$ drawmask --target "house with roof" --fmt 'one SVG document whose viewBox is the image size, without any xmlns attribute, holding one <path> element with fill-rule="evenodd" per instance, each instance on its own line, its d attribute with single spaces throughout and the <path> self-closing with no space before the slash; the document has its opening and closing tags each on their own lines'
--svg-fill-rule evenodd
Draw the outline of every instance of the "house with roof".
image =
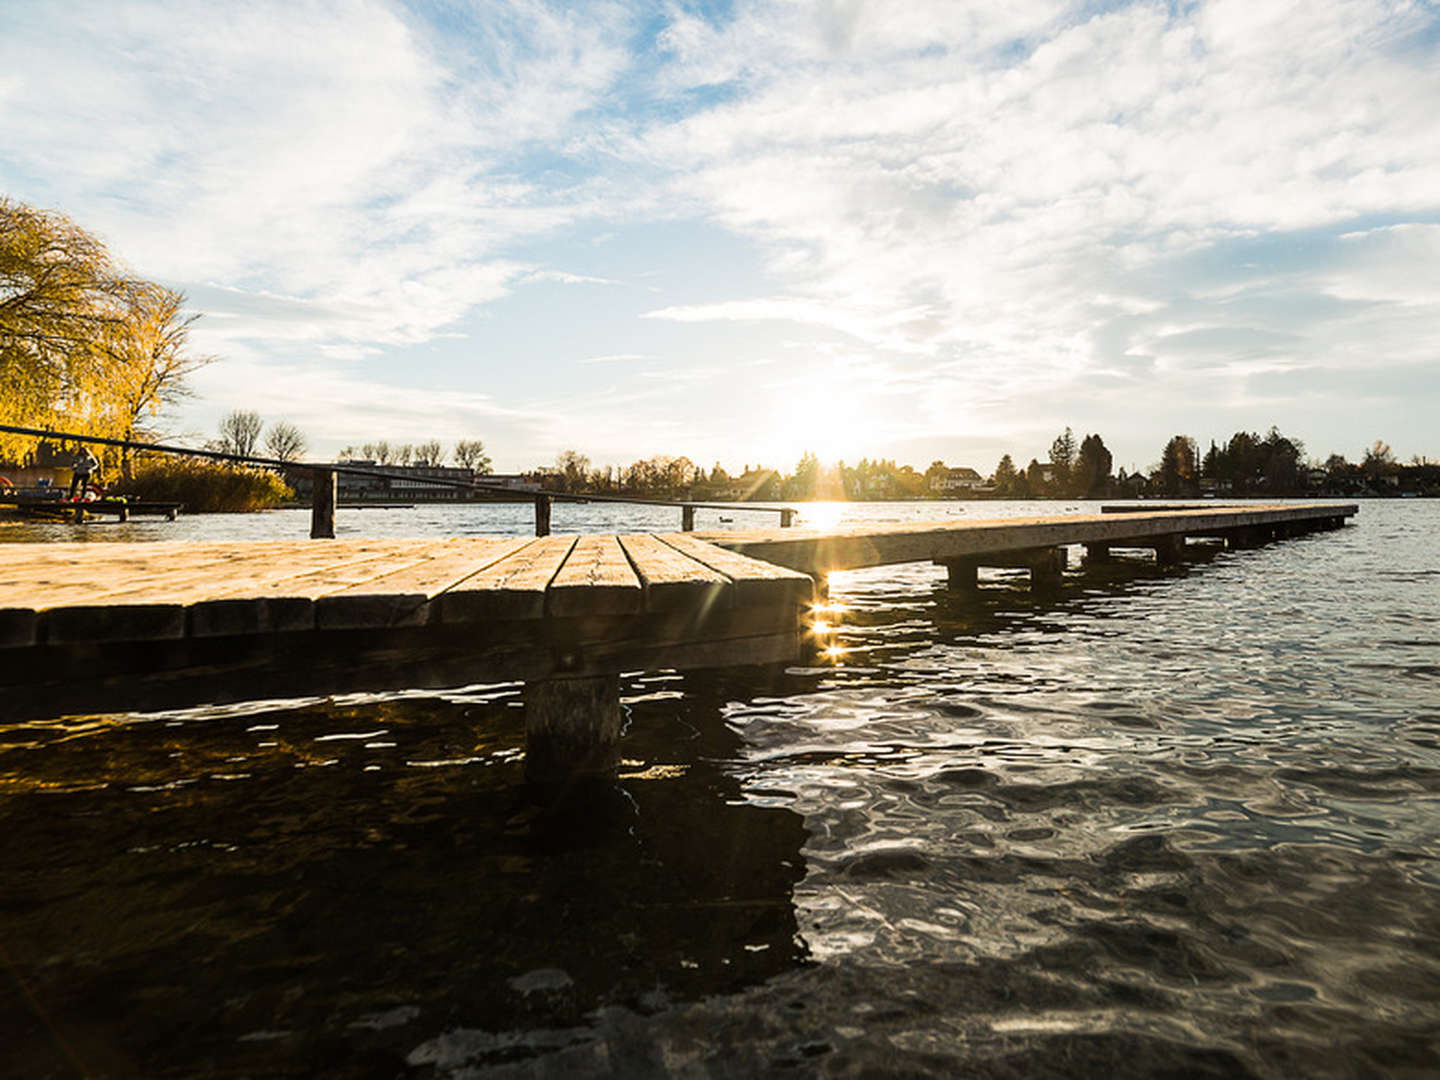
<svg viewBox="0 0 1440 1080">
<path fill-rule="evenodd" d="M 978 491 L 986 486 L 984 478 L 973 469 L 966 467 L 957 467 L 934 472 L 930 478 L 930 488 L 932 492 L 939 494 L 958 492 L 971 493 Z"/>
</svg>

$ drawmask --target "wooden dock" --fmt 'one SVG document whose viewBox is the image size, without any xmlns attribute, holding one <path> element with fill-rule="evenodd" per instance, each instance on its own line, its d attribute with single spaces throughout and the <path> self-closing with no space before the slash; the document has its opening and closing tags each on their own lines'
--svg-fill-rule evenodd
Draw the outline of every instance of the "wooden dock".
<svg viewBox="0 0 1440 1080">
<path fill-rule="evenodd" d="M 1116 550 L 1130 548 L 1152 550 L 1158 563 L 1173 563 L 1182 559 L 1187 538 L 1215 538 L 1232 547 L 1252 547 L 1276 539 L 1339 526 L 1359 511 L 1355 504 L 1319 503 L 1183 508 L 1169 507 L 1156 511 L 974 520 L 858 525 L 840 529 L 797 528 L 764 530 L 695 532 L 697 539 L 822 579 L 831 572 L 914 562 L 932 562 L 949 568 L 951 587 L 975 587 L 977 569 L 988 566 L 1029 568 L 1036 589 L 1053 588 L 1068 564 L 1068 547 L 1083 544 L 1087 563 L 1108 561 Z"/>
<path fill-rule="evenodd" d="M 1107 559 L 1116 547 L 1148 547 L 1163 561 L 1182 558 L 1186 536 L 1221 537 L 1228 545 L 1249 546 L 1298 532 L 1337 527 L 1357 511 L 1354 505 L 1316 504 L 1013 519 L 890 524 L 833 530 L 785 529 L 728 533 L 517 538 L 209 543 L 187 542 L 9 544 L 0 571 L 0 693 L 11 719 L 166 708 L 278 697 L 514 681 L 525 684 L 528 770 L 538 777 L 609 765 L 621 727 L 618 676 L 623 672 L 793 662 L 804 652 L 814 581 L 833 571 L 919 561 L 945 564 L 953 588 L 974 588 L 980 566 L 1025 566 L 1038 589 L 1059 583 L 1068 545 L 1085 544 L 1088 559 Z"/>
</svg>

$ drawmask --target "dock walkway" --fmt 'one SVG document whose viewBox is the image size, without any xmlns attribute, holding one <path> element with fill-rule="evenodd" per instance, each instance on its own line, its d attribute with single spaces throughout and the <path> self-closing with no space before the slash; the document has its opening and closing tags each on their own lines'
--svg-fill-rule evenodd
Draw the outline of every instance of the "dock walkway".
<svg viewBox="0 0 1440 1080">
<path fill-rule="evenodd" d="M 949 567 L 952 586 L 974 586 L 976 569 L 983 566 L 1028 567 L 1037 588 L 1052 587 L 1067 564 L 1066 547 L 1083 544 L 1088 562 L 1106 562 L 1115 549 L 1138 548 L 1154 551 L 1157 562 L 1168 563 L 1181 559 L 1186 538 L 1218 538 L 1230 547 L 1251 547 L 1278 538 L 1339 526 L 1359 511 L 1355 504 L 1312 503 L 1186 508 L 1168 507 L 1155 511 L 972 520 L 963 518 L 940 521 L 857 525 L 835 529 L 796 528 L 763 530 L 695 532 L 697 539 L 819 578 L 832 572 L 915 562 L 931 562 Z"/>
<path fill-rule="evenodd" d="M 802 656 L 815 579 L 834 571 L 917 561 L 945 564 L 952 587 L 974 588 L 978 566 L 1026 566 L 1037 589 L 1059 583 L 1067 545 L 1085 544 L 1088 559 L 1107 559 L 1113 547 L 1147 546 L 1163 561 L 1181 558 L 1186 536 L 1218 536 L 1239 547 L 1342 523 L 1358 509 L 1342 503 L 977 520 L 699 534 L 219 543 L 177 542 L 8 544 L 0 571 L 0 696 L 11 719 L 165 708 L 279 697 L 516 681 L 525 685 L 528 769 L 540 774 L 603 766 L 613 758 L 620 727 L 618 677 L 621 672 L 791 662 Z"/>
</svg>

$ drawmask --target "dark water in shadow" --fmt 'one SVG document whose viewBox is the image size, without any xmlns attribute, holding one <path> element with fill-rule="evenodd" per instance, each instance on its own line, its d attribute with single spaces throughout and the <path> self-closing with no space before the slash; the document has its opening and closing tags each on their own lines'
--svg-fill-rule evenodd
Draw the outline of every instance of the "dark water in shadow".
<svg viewBox="0 0 1440 1080">
<path fill-rule="evenodd" d="M 1206 554 L 1178 570 L 1133 563 L 1070 575 L 1060 597 L 1038 602 L 1000 571 L 975 602 L 952 598 L 930 566 L 836 575 L 833 652 L 808 667 L 630 678 L 624 685 L 629 723 L 617 780 L 557 793 L 524 788 L 519 696 L 509 687 L 0 727 L 0 1071 L 13 1076 L 935 1075 L 1432 1076 L 1440 1069 L 1440 506 L 1367 502 L 1357 526 L 1246 552 Z"/>
</svg>

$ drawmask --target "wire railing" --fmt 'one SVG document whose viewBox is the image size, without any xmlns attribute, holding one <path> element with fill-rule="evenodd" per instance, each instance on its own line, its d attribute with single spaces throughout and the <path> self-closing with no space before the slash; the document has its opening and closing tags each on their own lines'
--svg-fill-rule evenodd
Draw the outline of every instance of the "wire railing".
<svg viewBox="0 0 1440 1080">
<path fill-rule="evenodd" d="M 781 527 L 791 527 L 796 511 L 789 507 L 657 499 L 632 496 L 522 489 L 474 478 L 468 481 L 432 476 L 344 462 L 322 463 L 295 461 L 227 451 L 187 447 L 5 424 L 0 424 L 0 432 L 29 436 L 54 442 L 90 444 L 137 451 L 186 456 L 224 462 L 287 470 L 308 471 L 312 476 L 312 538 L 334 538 L 334 517 L 338 503 L 338 475 L 343 474 L 390 481 L 399 480 L 472 493 L 485 493 L 534 500 L 536 536 L 550 534 L 552 504 L 556 501 L 576 503 L 604 502 L 679 508 L 682 531 L 693 531 L 695 509 L 736 510 L 779 513 Z"/>
</svg>

